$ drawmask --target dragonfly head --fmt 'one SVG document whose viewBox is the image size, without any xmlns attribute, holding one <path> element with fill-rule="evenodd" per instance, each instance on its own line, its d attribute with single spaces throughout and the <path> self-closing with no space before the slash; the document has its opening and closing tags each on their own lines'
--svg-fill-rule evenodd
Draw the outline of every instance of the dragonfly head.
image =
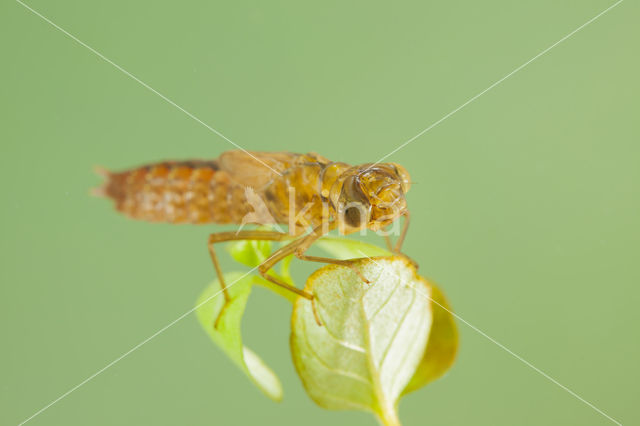
<svg viewBox="0 0 640 426">
<path fill-rule="evenodd" d="M 408 172 L 402 166 L 392 163 L 383 163 L 379 164 L 368 164 L 352 167 L 343 171 L 333 184 L 329 193 L 331 202 L 337 214 L 338 225 L 341 233 L 348 234 L 366 228 L 376 231 L 388 225 L 405 213 L 407 208 L 405 196 L 410 186 L 410 180 Z"/>
</svg>

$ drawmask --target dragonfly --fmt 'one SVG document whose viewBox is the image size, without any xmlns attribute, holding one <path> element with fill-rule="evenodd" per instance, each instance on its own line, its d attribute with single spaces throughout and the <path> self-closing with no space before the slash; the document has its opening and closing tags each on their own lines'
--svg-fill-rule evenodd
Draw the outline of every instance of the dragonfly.
<svg viewBox="0 0 640 426">
<path fill-rule="evenodd" d="M 385 236 L 390 251 L 399 254 L 409 226 L 409 214 L 405 196 L 411 185 L 409 174 L 405 168 L 395 163 L 371 163 L 354 166 L 341 162 L 334 162 L 314 153 L 300 154 L 285 152 L 250 152 L 242 150 L 225 151 L 215 160 L 165 161 L 116 172 L 98 168 L 97 172 L 105 177 L 105 183 L 93 191 L 94 195 L 105 197 L 114 201 L 116 210 L 131 218 L 151 222 L 198 224 L 232 224 L 244 226 L 247 222 L 274 225 L 286 225 L 289 231 L 260 229 L 217 232 L 209 234 L 208 243 L 209 253 L 223 293 L 226 307 L 230 297 L 214 246 L 218 243 L 241 240 L 258 240 L 288 242 L 274 252 L 258 266 L 258 273 L 267 280 L 313 302 L 313 295 L 268 273 L 279 262 L 292 254 L 301 260 L 350 266 L 358 259 L 343 260 L 304 254 L 314 242 L 336 228 L 342 236 L 365 230 L 380 231 L 404 216 L 403 227 L 395 245 Z"/>
</svg>

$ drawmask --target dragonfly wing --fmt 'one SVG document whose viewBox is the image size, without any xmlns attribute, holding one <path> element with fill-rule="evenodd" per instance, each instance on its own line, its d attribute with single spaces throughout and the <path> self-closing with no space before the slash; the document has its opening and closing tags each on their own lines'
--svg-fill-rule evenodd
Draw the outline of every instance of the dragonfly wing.
<svg viewBox="0 0 640 426">
<path fill-rule="evenodd" d="M 232 180 L 241 185 L 259 189 L 263 187 L 274 179 L 280 176 L 283 172 L 294 164 L 296 159 L 300 154 L 284 152 L 247 152 L 240 150 L 226 151 L 220 156 L 218 161 L 221 169 L 225 171 L 231 178 Z"/>
</svg>

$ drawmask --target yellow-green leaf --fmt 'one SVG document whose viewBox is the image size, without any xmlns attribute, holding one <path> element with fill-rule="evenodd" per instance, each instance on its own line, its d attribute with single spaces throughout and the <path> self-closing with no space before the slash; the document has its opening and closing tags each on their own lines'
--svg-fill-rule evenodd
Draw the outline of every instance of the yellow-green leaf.
<svg viewBox="0 0 640 426">
<path fill-rule="evenodd" d="M 255 267 L 267 259 L 271 252 L 272 245 L 271 241 L 249 240 L 239 240 L 230 244 L 228 249 L 232 257 L 238 262 L 250 267 Z"/>
<path fill-rule="evenodd" d="M 241 319 L 251 290 L 253 277 L 238 273 L 225 274 L 225 278 L 231 298 L 230 302 L 223 309 L 224 301 L 219 281 L 213 283 L 204 290 L 197 302 L 197 316 L 202 326 L 211 338 L 239 368 L 243 370 L 259 389 L 272 399 L 278 401 L 282 399 L 282 387 L 278 378 L 270 368 L 253 352 L 243 345 L 241 335 Z M 220 315 L 217 326 L 214 325 Z"/>
<path fill-rule="evenodd" d="M 442 376 L 451 366 L 454 362 L 458 346 L 458 334 L 454 319 L 451 313 L 451 309 L 442 291 L 432 282 L 428 281 L 428 285 L 432 291 L 432 302 L 433 322 L 425 353 L 413 377 L 403 392 L 405 394 L 413 391 Z M 388 251 L 376 246 L 359 241 L 332 237 L 324 237 L 315 244 L 339 259 L 348 259 L 369 256 L 378 256 L 388 254 Z"/>
<path fill-rule="evenodd" d="M 431 326 L 432 314 L 428 297 L 431 291 L 424 280 L 418 277 L 413 266 L 404 257 L 381 257 L 357 261 L 355 266 L 371 283 L 366 283 L 349 267 L 330 265 L 318 270 L 308 279 L 305 289 L 314 295 L 313 303 L 305 298 L 297 298 L 292 317 L 291 349 L 295 366 L 310 397 L 320 406 L 330 409 L 358 409 L 372 412 L 386 425 L 399 425 L 396 410 L 398 399 L 413 375 L 424 354 Z M 317 317 L 323 325 L 317 325 Z"/>
<path fill-rule="evenodd" d="M 425 353 L 414 375 L 402 393 L 405 394 L 413 391 L 442 376 L 451 366 L 455 359 L 458 347 L 458 333 L 450 306 L 441 290 L 431 282 L 427 282 L 431 290 L 431 310 L 433 314 L 432 325 Z"/>
<path fill-rule="evenodd" d="M 391 255 L 391 253 L 387 250 L 374 245 L 356 240 L 340 237 L 323 237 L 314 244 L 329 253 L 334 257 L 338 259 L 350 259 L 366 257 L 383 256 Z"/>
</svg>

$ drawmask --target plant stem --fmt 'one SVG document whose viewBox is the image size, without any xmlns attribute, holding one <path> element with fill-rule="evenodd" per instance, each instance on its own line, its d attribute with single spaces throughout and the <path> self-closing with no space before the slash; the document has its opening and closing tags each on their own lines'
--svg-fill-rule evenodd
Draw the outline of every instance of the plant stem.
<svg viewBox="0 0 640 426">
<path fill-rule="evenodd" d="M 396 409 L 392 406 L 393 407 L 380 407 L 380 411 L 376 415 L 380 423 L 384 426 L 401 426 L 400 420 L 397 415 Z"/>
</svg>

